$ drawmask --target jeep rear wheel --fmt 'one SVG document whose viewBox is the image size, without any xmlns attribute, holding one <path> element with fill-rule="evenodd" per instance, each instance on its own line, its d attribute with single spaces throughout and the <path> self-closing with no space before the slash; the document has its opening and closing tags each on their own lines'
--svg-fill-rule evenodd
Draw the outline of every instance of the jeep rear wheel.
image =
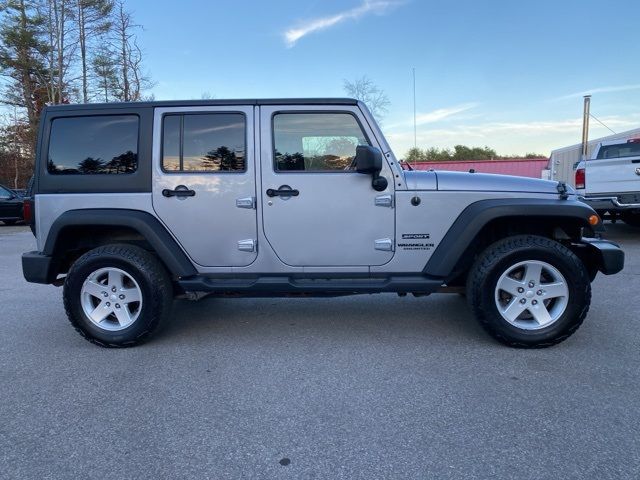
<svg viewBox="0 0 640 480">
<path fill-rule="evenodd" d="M 467 280 L 468 299 L 477 319 L 486 331 L 501 342 L 513 347 L 529 348 L 551 346 L 568 338 L 582 323 L 588 311 L 591 295 L 589 275 L 583 263 L 571 250 L 559 243 L 544 237 L 532 236 L 515 236 L 495 243 L 486 249 L 473 265 Z"/>
<path fill-rule="evenodd" d="M 160 262 L 150 253 L 136 246 L 124 245 L 108 245 L 91 250 L 79 258 L 72 266 L 65 280 L 64 289 L 64 303 L 69 320 L 79 333 L 92 342 L 105 347 L 124 347 L 136 345 L 145 341 L 162 325 L 168 316 L 172 299 L 172 285 L 168 274 Z"/>
</svg>

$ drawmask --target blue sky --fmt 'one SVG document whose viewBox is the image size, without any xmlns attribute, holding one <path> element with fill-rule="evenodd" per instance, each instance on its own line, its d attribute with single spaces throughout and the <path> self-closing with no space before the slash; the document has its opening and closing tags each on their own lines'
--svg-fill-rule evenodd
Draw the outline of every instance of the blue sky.
<svg viewBox="0 0 640 480">
<path fill-rule="evenodd" d="M 392 102 L 382 127 L 396 154 L 402 156 L 413 144 L 412 67 L 417 73 L 418 146 L 450 147 L 458 143 L 496 148 L 501 155 L 534 151 L 547 154 L 551 149 L 580 142 L 582 93 L 593 93 L 592 113 L 616 132 L 640 127 L 640 39 L 637 22 L 640 15 L 639 0 L 538 0 L 534 1 L 498 0 L 326 0 L 322 1 L 282 0 L 183 0 L 179 2 L 159 2 L 155 0 L 129 0 L 127 4 L 145 30 L 139 34 L 148 70 L 157 83 L 153 90 L 157 99 L 200 98 L 204 91 L 221 98 L 344 96 L 343 81 L 366 75 L 385 91 Z M 611 133 L 596 122 L 592 122 L 592 138 Z"/>
</svg>

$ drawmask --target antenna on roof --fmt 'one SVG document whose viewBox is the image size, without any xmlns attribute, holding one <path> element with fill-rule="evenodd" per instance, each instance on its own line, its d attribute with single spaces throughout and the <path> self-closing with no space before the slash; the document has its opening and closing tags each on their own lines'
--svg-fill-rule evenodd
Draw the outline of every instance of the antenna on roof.
<svg viewBox="0 0 640 480">
<path fill-rule="evenodd" d="M 414 131 L 414 149 L 418 150 L 417 149 L 417 126 L 416 103 L 416 86 L 415 67 L 412 68 L 413 86 L 413 109 Z M 415 160 L 417 166 L 417 157 Z"/>
<path fill-rule="evenodd" d="M 417 127 L 416 104 L 416 87 L 415 66 L 412 70 L 413 82 L 413 103 L 414 137 L 414 148 L 417 148 Z"/>
</svg>

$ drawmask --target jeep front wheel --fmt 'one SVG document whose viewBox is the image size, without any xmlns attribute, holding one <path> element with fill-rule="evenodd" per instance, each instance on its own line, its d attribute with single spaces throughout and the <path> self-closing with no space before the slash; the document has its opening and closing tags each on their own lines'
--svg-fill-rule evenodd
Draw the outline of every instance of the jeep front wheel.
<svg viewBox="0 0 640 480">
<path fill-rule="evenodd" d="M 107 245 L 90 251 L 79 258 L 72 266 L 65 280 L 63 296 L 65 307 L 69 320 L 79 333 L 89 341 L 104 347 L 124 347 L 136 345 L 144 341 L 159 328 L 167 317 L 171 306 L 172 296 L 172 286 L 169 276 L 162 264 L 150 253 L 138 247 L 129 245 Z"/>
<path fill-rule="evenodd" d="M 583 263 L 571 250 L 559 243 L 544 237 L 532 236 L 516 236 L 499 241 L 487 248 L 473 265 L 467 280 L 468 299 L 477 319 L 486 331 L 499 341 L 513 347 L 530 348 L 551 346 L 564 340 L 577 330 L 583 321 L 588 311 L 591 295 L 589 274 Z"/>
</svg>

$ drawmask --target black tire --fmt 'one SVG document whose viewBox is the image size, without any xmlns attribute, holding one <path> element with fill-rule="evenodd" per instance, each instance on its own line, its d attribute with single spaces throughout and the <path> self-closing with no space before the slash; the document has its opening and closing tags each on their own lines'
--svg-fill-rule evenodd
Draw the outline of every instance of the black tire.
<svg viewBox="0 0 640 480">
<path fill-rule="evenodd" d="M 173 293 L 171 280 L 165 268 L 155 256 L 141 248 L 130 245 L 106 245 L 87 252 L 74 262 L 65 279 L 63 295 L 66 313 L 72 325 L 86 340 L 103 347 L 129 347 L 143 343 L 165 323 L 169 316 L 173 297 Z M 130 325 L 122 330 L 110 331 L 99 327 L 91 321 L 84 312 L 81 301 L 81 290 L 86 279 L 94 272 L 103 268 L 116 268 L 125 272 L 136 281 L 141 291 L 142 301 L 137 319 Z"/>
<path fill-rule="evenodd" d="M 541 348 L 551 346 L 561 342 L 573 334 L 582 323 L 589 309 L 591 298 L 591 286 L 588 272 L 584 264 L 573 252 L 563 245 L 548 238 L 529 235 L 523 235 L 506 238 L 491 245 L 481 254 L 472 267 L 467 279 L 468 300 L 476 318 L 482 327 L 497 340 L 511 347 L 524 348 Z M 501 275 L 513 266 L 526 261 L 534 261 L 545 262 L 558 270 L 565 279 L 568 290 L 568 301 L 564 311 L 554 323 L 536 330 L 529 330 L 512 325 L 499 312 L 496 300 L 496 287 Z"/>
<path fill-rule="evenodd" d="M 626 213 L 622 215 L 622 220 L 628 225 L 633 227 L 640 228 L 640 213 Z"/>
</svg>

